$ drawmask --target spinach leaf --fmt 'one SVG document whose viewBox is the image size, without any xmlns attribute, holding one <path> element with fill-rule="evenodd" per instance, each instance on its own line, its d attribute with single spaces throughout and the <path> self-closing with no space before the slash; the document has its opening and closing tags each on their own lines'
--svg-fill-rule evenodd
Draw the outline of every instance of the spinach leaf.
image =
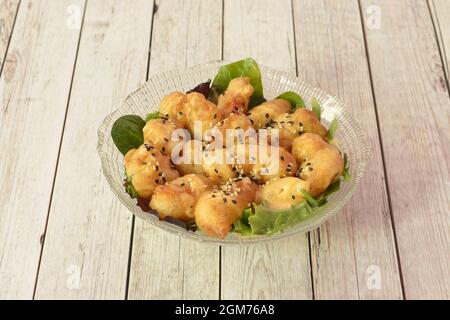
<svg viewBox="0 0 450 320">
<path fill-rule="evenodd" d="M 328 142 L 332 140 L 334 137 L 338 127 L 338 122 L 337 118 L 334 118 L 332 121 L 328 130 L 326 138 Z"/>
<path fill-rule="evenodd" d="M 148 122 L 149 120 L 156 119 L 160 118 L 160 114 L 157 110 L 156 112 L 148 113 L 145 118 L 145 122 Z"/>
<path fill-rule="evenodd" d="M 314 112 L 320 122 L 321 118 L 321 107 L 317 99 L 313 99 L 311 102 L 312 107 L 312 111 Z"/>
<path fill-rule="evenodd" d="M 222 94 L 227 88 L 230 81 L 235 78 L 242 77 L 248 77 L 254 89 L 254 94 L 250 97 L 249 106 L 250 108 L 260 104 L 265 101 L 266 101 L 263 96 L 263 89 L 260 70 L 258 65 L 254 59 L 250 58 L 246 58 L 227 65 L 222 66 L 219 70 L 212 83 L 211 89 L 209 96 L 212 100 L 218 94 Z"/>
<path fill-rule="evenodd" d="M 299 108 L 304 108 L 305 106 L 304 100 L 301 97 L 301 96 L 296 93 L 291 91 L 288 91 L 278 96 L 277 99 L 283 99 L 287 101 L 291 104 L 292 112 L 293 112 Z"/>
<path fill-rule="evenodd" d="M 143 132 L 142 130 L 145 125 L 145 121 L 141 117 L 134 115 L 126 115 L 117 119 L 113 125 L 111 132 L 112 138 L 116 146 L 121 153 L 125 155 L 130 149 L 136 148 L 143 144 Z"/>
</svg>

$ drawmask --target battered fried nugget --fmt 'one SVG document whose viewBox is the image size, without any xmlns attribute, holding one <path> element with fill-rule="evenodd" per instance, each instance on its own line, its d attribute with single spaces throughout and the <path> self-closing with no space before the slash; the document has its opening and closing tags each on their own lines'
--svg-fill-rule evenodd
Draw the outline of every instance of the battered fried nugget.
<svg viewBox="0 0 450 320">
<path fill-rule="evenodd" d="M 189 174 L 193 174 L 204 175 L 205 173 L 202 167 L 202 142 L 197 140 L 189 140 L 183 145 L 179 154 L 180 159 L 180 163 L 176 163 L 176 167 L 182 176 Z"/>
<path fill-rule="evenodd" d="M 330 145 L 322 139 L 319 135 L 312 133 L 305 133 L 300 136 L 295 138 L 292 143 L 292 153 L 295 158 L 299 164 L 309 159 L 318 151 L 325 148 L 328 148 Z"/>
<path fill-rule="evenodd" d="M 131 177 L 131 182 L 133 186 L 141 198 L 150 199 L 156 185 L 170 181 L 179 177 L 178 171 L 172 168 L 169 158 L 164 155 L 157 149 L 155 147 L 148 144 L 143 144 L 137 149 L 130 149 L 125 156 L 125 168 L 127 177 Z"/>
<path fill-rule="evenodd" d="M 255 199 L 258 187 L 249 178 L 245 178 L 236 182 L 230 182 L 222 186 L 220 189 L 216 189 L 211 192 L 203 194 L 199 199 L 195 208 L 195 221 L 200 230 L 210 236 L 224 238 L 230 232 L 232 224 L 241 217 L 243 210 L 248 207 Z"/>
<path fill-rule="evenodd" d="M 252 178 L 259 181 L 263 183 L 275 178 L 294 176 L 297 170 L 297 164 L 294 156 L 282 147 L 269 146 L 265 154 L 266 156 L 264 160 L 263 157 L 258 157 L 258 162 L 253 167 L 250 174 Z M 278 157 L 274 157 L 277 155 L 278 153 Z"/>
<path fill-rule="evenodd" d="M 289 208 L 298 204 L 303 201 L 304 197 L 301 191 L 303 189 L 309 192 L 310 190 L 310 182 L 300 179 L 296 177 L 285 177 L 287 178 L 274 179 L 266 183 L 261 189 L 261 199 L 264 204 L 269 207 L 275 210 L 281 210 Z"/>
<path fill-rule="evenodd" d="M 186 128 L 194 135 L 195 121 L 201 121 L 202 123 L 201 127 L 202 131 L 198 133 L 203 137 L 207 130 L 211 128 L 223 119 L 223 113 L 218 108 L 215 104 L 206 99 L 201 93 L 193 92 L 186 95 L 187 99 L 186 112 L 187 121 Z"/>
<path fill-rule="evenodd" d="M 214 183 L 211 179 L 200 175 L 190 174 L 176 179 L 164 185 L 157 185 L 150 202 L 150 207 L 155 210 L 160 214 L 160 218 L 162 219 L 168 216 L 187 222 L 194 220 L 194 209 L 200 195 L 205 192 L 212 190 Z"/>
<path fill-rule="evenodd" d="M 274 121 L 274 128 L 279 130 L 279 145 L 283 147 L 287 150 L 291 150 L 292 144 L 292 140 L 296 137 L 306 132 L 315 133 L 324 138 L 327 133 L 327 129 L 321 124 L 319 120 L 313 112 L 305 108 L 298 108 L 294 113 L 290 114 L 282 114 L 276 117 Z"/>
<path fill-rule="evenodd" d="M 212 179 L 217 183 L 225 183 L 231 179 L 236 178 L 238 174 L 232 162 L 229 157 L 230 155 L 227 149 L 220 148 L 213 150 L 206 150 L 203 155 L 202 168 L 206 175 Z"/>
<path fill-rule="evenodd" d="M 274 121 L 276 117 L 282 114 L 288 113 L 291 111 L 291 107 L 290 103 L 283 99 L 275 99 L 270 101 L 265 102 L 258 106 L 252 108 L 248 114 L 248 117 L 253 125 L 255 129 L 260 129 L 265 127 L 269 124 Z"/>
<path fill-rule="evenodd" d="M 175 91 L 166 96 L 161 100 L 159 108 L 160 115 L 167 118 L 174 119 L 178 120 L 181 125 L 185 127 L 187 123 L 187 115 L 186 111 L 187 107 L 187 95 L 181 92 Z"/>
<path fill-rule="evenodd" d="M 149 144 L 155 147 L 163 153 L 169 156 L 175 144 L 177 143 L 171 140 L 172 134 L 175 130 L 182 127 L 181 123 L 178 120 L 169 118 L 162 118 L 156 119 L 149 120 L 146 124 L 143 129 L 144 138 L 144 142 Z"/>
<path fill-rule="evenodd" d="M 254 89 L 250 82 L 249 78 L 245 77 L 241 77 L 239 78 L 235 78 L 230 81 L 228 86 L 226 90 L 223 94 L 219 96 L 218 101 L 218 107 L 224 115 L 228 115 L 232 113 L 244 114 L 247 112 L 249 100 L 253 93 Z"/>
<path fill-rule="evenodd" d="M 312 196 L 319 196 L 330 184 L 332 182 L 341 175 L 344 167 L 344 163 L 342 158 L 337 149 L 331 146 L 319 150 L 311 156 L 308 160 L 303 162 L 299 170 L 299 178 L 306 180 L 310 183 L 310 192 Z"/>
<path fill-rule="evenodd" d="M 219 129 L 222 136 L 222 146 L 226 146 L 228 143 L 227 139 L 234 137 L 231 143 L 234 144 L 241 144 L 249 141 L 253 137 L 255 143 L 257 139 L 257 135 L 255 131 L 249 118 L 242 114 L 235 114 L 233 113 L 224 120 L 218 124 L 217 128 Z"/>
</svg>

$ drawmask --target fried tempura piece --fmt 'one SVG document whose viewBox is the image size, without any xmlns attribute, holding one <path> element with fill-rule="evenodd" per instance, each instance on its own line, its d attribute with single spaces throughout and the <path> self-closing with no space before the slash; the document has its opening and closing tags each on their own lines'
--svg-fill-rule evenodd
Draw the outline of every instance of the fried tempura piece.
<svg viewBox="0 0 450 320">
<path fill-rule="evenodd" d="M 186 108 L 187 102 L 187 95 L 181 92 L 175 91 L 166 96 L 161 100 L 159 108 L 159 112 L 162 117 L 178 120 L 180 124 L 184 127 L 186 127 L 187 121 L 187 112 L 186 114 L 187 106 Z"/>
<path fill-rule="evenodd" d="M 150 207 L 158 212 L 161 219 L 163 219 L 168 216 L 187 222 L 194 220 L 194 209 L 200 195 L 205 192 L 212 190 L 214 182 L 210 179 L 203 176 L 193 174 L 189 174 L 176 179 L 164 185 L 157 185 L 150 202 Z"/>
<path fill-rule="evenodd" d="M 303 162 L 299 170 L 299 178 L 306 180 L 310 183 L 310 192 L 312 196 L 317 196 L 323 192 L 330 184 L 332 182 L 342 174 L 344 163 L 342 158 L 337 149 L 331 146 L 320 150 L 313 154 L 308 160 Z"/>
<path fill-rule="evenodd" d="M 220 189 L 216 189 L 211 192 L 203 194 L 199 199 L 195 208 L 195 221 L 200 230 L 210 236 L 224 238 L 230 232 L 232 224 L 241 217 L 243 210 L 251 205 L 255 198 L 258 187 L 247 178 L 236 182 L 230 182 L 224 185 Z"/>
<path fill-rule="evenodd" d="M 290 176 L 294 176 L 297 170 L 297 164 L 294 156 L 282 147 L 268 146 L 265 159 L 259 156 L 257 164 L 253 165 L 253 167 L 250 174 L 252 178 L 259 181 L 263 183 L 275 178 L 281 178 Z M 275 157 L 277 153 L 279 157 Z"/>
<path fill-rule="evenodd" d="M 218 130 L 219 129 L 222 136 L 222 146 L 226 146 L 228 142 L 227 139 L 231 139 L 231 137 L 234 137 L 231 143 L 234 144 L 241 144 L 247 142 L 253 137 L 256 144 L 257 136 L 256 131 L 248 131 L 253 129 L 252 123 L 248 117 L 242 114 L 235 114 L 233 113 L 224 120 L 217 125 Z"/>
<path fill-rule="evenodd" d="M 203 136 L 207 130 L 211 128 L 223 119 L 223 113 L 218 108 L 215 104 L 206 99 L 202 94 L 195 92 L 187 94 L 187 107 L 186 105 L 187 121 L 186 127 L 193 135 L 194 133 L 195 121 L 203 121 L 201 126 L 202 132 L 199 132 L 203 138 Z"/>
<path fill-rule="evenodd" d="M 223 119 L 223 113 L 218 109 L 216 105 L 208 100 L 201 93 L 194 92 L 187 94 L 179 92 L 173 92 L 163 98 L 160 104 L 160 114 L 164 117 L 177 120 L 179 121 L 180 125 L 189 130 L 194 135 L 194 131 L 195 121 L 202 121 L 201 126 L 202 132 L 198 133 L 203 135 L 207 129 L 212 128 L 215 124 Z"/>
<path fill-rule="evenodd" d="M 202 167 L 202 142 L 197 140 L 188 140 L 182 147 L 180 156 L 184 157 L 182 163 L 176 164 L 176 167 L 182 176 L 189 174 L 193 174 L 204 175 L 205 173 Z"/>
<path fill-rule="evenodd" d="M 247 112 L 249 100 L 253 93 L 254 89 L 250 82 L 249 78 L 245 77 L 241 77 L 239 78 L 235 78 L 230 81 L 228 86 L 226 90 L 223 94 L 219 96 L 218 101 L 218 107 L 225 116 L 226 116 L 232 113 L 244 114 Z"/>
<path fill-rule="evenodd" d="M 292 153 L 295 158 L 299 164 L 303 163 L 303 162 L 308 160 L 318 151 L 322 149 L 330 147 L 330 145 L 322 139 L 319 135 L 312 133 L 305 133 L 300 136 L 295 138 L 292 143 Z"/>
<path fill-rule="evenodd" d="M 177 119 L 163 118 L 155 119 L 149 120 L 146 124 L 143 129 L 144 138 L 144 142 L 149 144 L 155 147 L 163 153 L 169 156 L 175 144 L 177 143 L 171 140 L 172 134 L 175 130 L 182 127 L 181 123 Z"/>
<path fill-rule="evenodd" d="M 279 129 L 279 145 L 283 147 L 287 150 L 291 150 L 292 144 L 292 140 L 296 137 L 302 134 L 307 132 L 311 133 L 315 133 L 324 138 L 327 133 L 327 129 L 321 124 L 319 120 L 313 112 L 305 108 L 298 108 L 294 113 L 290 114 L 282 114 L 276 117 L 274 121 L 275 122 L 273 128 Z"/>
<path fill-rule="evenodd" d="M 227 149 L 220 148 L 213 150 L 206 150 L 203 155 L 202 168 L 206 175 L 212 179 L 217 183 L 221 184 L 226 182 L 233 178 L 237 177 L 238 173 L 233 165 L 232 160 L 227 159 L 228 156 L 230 156 Z"/>
<path fill-rule="evenodd" d="M 137 149 L 130 149 L 125 156 L 125 168 L 127 177 L 131 177 L 131 183 L 141 198 L 150 199 L 151 196 L 157 184 L 163 184 L 176 178 L 179 177 L 178 171 L 172 168 L 169 158 L 165 156 L 157 149 L 155 147 L 148 144 L 143 144 Z"/>
<path fill-rule="evenodd" d="M 296 177 L 285 177 L 287 178 L 274 179 L 266 183 L 261 189 L 261 199 L 264 204 L 269 207 L 276 210 L 280 210 L 289 208 L 298 204 L 303 201 L 304 197 L 301 191 L 303 189 L 309 192 L 310 190 L 310 182 L 300 179 Z"/>
<path fill-rule="evenodd" d="M 252 108 L 248 114 L 248 117 L 253 125 L 255 129 L 260 129 L 265 127 L 272 122 L 273 122 L 276 117 L 282 114 L 289 113 L 291 110 L 291 106 L 287 100 L 281 99 L 275 99 L 270 101 L 265 102 L 258 106 Z"/>
</svg>

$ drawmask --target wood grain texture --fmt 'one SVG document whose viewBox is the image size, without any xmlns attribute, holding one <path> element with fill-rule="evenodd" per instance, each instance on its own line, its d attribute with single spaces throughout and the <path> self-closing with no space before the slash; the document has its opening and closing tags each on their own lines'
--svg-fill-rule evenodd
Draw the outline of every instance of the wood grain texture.
<svg viewBox="0 0 450 320">
<path fill-rule="evenodd" d="M 311 278 L 307 235 L 303 234 L 264 245 L 228 246 L 222 248 L 222 299 L 312 299 Z M 291 2 L 287 0 L 279 1 L 270 1 L 264 0 L 248 1 L 226 0 L 224 10 L 224 59 L 232 61 L 248 56 L 254 57 L 259 63 L 290 72 L 295 73 L 296 69 L 295 58 L 295 50 Z"/>
<path fill-rule="evenodd" d="M 0 73 L 2 68 L 5 56 L 11 36 L 16 16 L 20 1 L 18 0 L 1 0 L 0 3 Z"/>
<path fill-rule="evenodd" d="M 440 45 L 441 55 L 444 60 L 444 68 L 447 78 L 448 82 L 450 78 L 450 16 L 450 3 L 446 0 L 429 0 L 429 6 L 431 10 L 433 17 L 436 34 Z"/>
<path fill-rule="evenodd" d="M 101 164 L 96 155 L 97 128 L 105 116 L 119 106 L 129 93 L 139 87 L 146 77 L 153 4 L 152 1 L 142 0 L 129 1 L 109 0 L 88 1 L 82 33 L 58 167 L 36 293 L 36 299 L 124 299 L 126 294 L 126 285 L 132 221 L 132 214 L 115 198 L 101 172 Z"/>
<path fill-rule="evenodd" d="M 69 4 L 74 4 L 83 9 L 84 1 L 55 1 L 22 1 L 9 47 L 0 81 L 0 147 L 2 151 L 0 155 L 0 299 L 12 298 L 27 299 L 32 298 L 41 249 L 41 236 L 44 232 L 64 118 L 74 65 L 79 35 L 79 30 L 73 30 L 66 27 L 66 9 Z"/>
<path fill-rule="evenodd" d="M 207 245 L 180 238 L 163 231 L 136 218 L 129 285 L 129 299 L 217 299 L 219 295 L 219 247 Z M 157 10 L 154 16 L 149 74 L 155 74 L 162 71 L 174 69 L 181 69 L 204 62 L 221 59 L 222 29 L 222 2 L 215 0 L 192 0 L 188 1 L 174 0 L 156 1 Z"/>
<path fill-rule="evenodd" d="M 367 172 L 357 192 L 344 210 L 317 230 L 311 233 L 312 264 L 315 299 L 402 299 L 402 292 L 389 209 L 374 105 L 373 101 L 359 8 L 357 1 L 307 0 L 294 2 L 294 15 L 299 77 L 339 97 L 345 101 L 352 115 L 362 126 L 371 151 L 370 162 Z"/>
<path fill-rule="evenodd" d="M 362 5 L 363 18 L 367 19 L 366 7 L 373 4 L 379 7 L 382 13 L 381 29 L 365 28 L 374 89 L 375 93 L 390 194 L 397 238 L 406 298 L 450 298 L 450 211 L 449 172 L 450 146 L 449 131 L 450 101 L 436 39 L 426 1 L 420 0 L 415 1 L 363 0 Z"/>
</svg>

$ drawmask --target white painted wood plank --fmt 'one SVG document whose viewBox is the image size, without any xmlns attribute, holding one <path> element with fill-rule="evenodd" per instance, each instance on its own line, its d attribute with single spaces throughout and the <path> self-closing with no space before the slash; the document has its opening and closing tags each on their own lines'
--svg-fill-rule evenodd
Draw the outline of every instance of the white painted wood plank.
<svg viewBox="0 0 450 320">
<path fill-rule="evenodd" d="M 219 246 L 212 246 L 183 239 L 167 233 L 136 218 L 133 246 L 129 288 L 129 299 L 217 299 L 219 295 Z M 221 59 L 222 27 L 222 2 L 215 0 L 192 0 L 188 1 L 174 0 L 157 1 L 157 11 L 154 17 L 151 51 L 150 68 L 150 75 L 166 70 L 183 68 L 212 60 L 217 60 Z"/>
<path fill-rule="evenodd" d="M 344 210 L 317 230 L 311 233 L 312 264 L 315 299 L 402 299 L 402 293 L 385 183 L 382 159 L 377 128 L 377 123 L 364 44 L 364 40 L 358 1 L 320 1 L 306 0 L 294 2 L 294 12 L 299 76 L 314 85 L 320 87 L 341 98 L 346 102 L 351 113 L 362 126 L 371 151 L 370 164 L 358 191 Z"/>
<path fill-rule="evenodd" d="M 0 72 L 3 63 L 12 32 L 17 12 L 19 5 L 20 0 L 1 0 L 0 3 Z"/>
<path fill-rule="evenodd" d="M 74 4 L 83 9 L 84 1 L 79 0 L 53 1 L 31 1 L 23 0 L 18 14 L 0 82 L 0 151 L 0 198 L 0 299 L 13 298 L 27 299 L 32 298 L 41 249 L 40 237 L 44 231 L 63 124 L 70 87 L 79 35 L 79 30 L 66 28 L 66 11 L 69 4 Z"/>
<path fill-rule="evenodd" d="M 440 43 L 441 54 L 444 60 L 444 68 L 447 78 L 447 82 L 450 77 L 450 12 L 450 4 L 448 0 L 429 0 L 429 5 L 433 16 L 435 28 L 437 35 L 438 39 Z"/>
<path fill-rule="evenodd" d="M 369 56 L 387 172 L 387 178 L 390 194 L 397 238 L 406 298 L 413 299 L 437 298 L 446 299 L 450 298 L 450 211 L 449 173 L 450 145 L 449 133 L 450 101 L 432 22 L 426 1 L 422 0 L 395 1 L 383 0 L 370 1 L 362 0 L 362 6 L 365 20 L 368 14 L 364 9 L 371 5 L 377 6 L 382 12 L 380 29 L 366 28 Z"/>
<path fill-rule="evenodd" d="M 271 243 L 260 245 L 238 246 L 227 246 L 222 248 L 222 299 L 312 299 L 312 293 L 309 254 L 307 235 L 303 234 Z M 285 71 L 295 73 L 296 67 L 291 2 L 287 0 L 279 1 L 257 0 L 248 1 L 226 0 L 224 10 L 224 59 L 232 61 L 248 56 L 254 57 L 258 62 Z"/>
<path fill-rule="evenodd" d="M 36 299 L 125 299 L 132 219 L 131 213 L 115 198 L 101 172 L 101 166 L 96 151 L 96 131 L 103 118 L 120 105 L 126 96 L 144 81 L 146 76 L 152 17 L 153 2 L 145 0 L 126 1 L 110 0 L 90 0 L 87 5 L 64 134 L 44 248 L 36 292 Z"/>
</svg>

